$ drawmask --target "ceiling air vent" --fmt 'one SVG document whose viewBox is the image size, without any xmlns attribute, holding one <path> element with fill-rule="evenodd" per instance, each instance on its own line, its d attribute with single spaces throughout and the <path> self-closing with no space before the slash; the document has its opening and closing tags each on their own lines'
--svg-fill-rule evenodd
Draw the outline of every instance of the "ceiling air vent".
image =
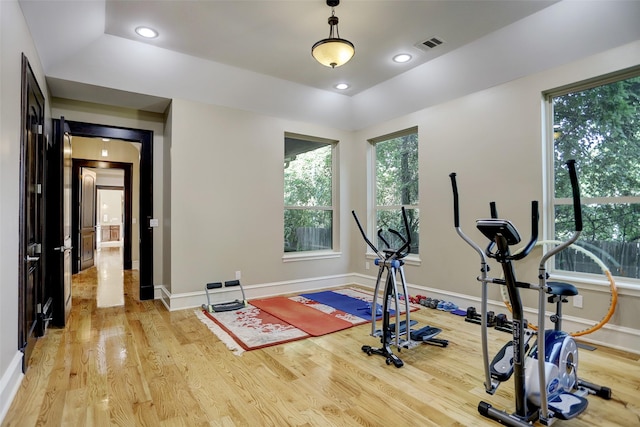
<svg viewBox="0 0 640 427">
<path fill-rule="evenodd" d="M 428 50 L 435 48 L 443 44 L 444 42 L 441 38 L 437 37 L 433 37 L 419 43 L 418 46 L 419 47 L 423 49 Z"/>
</svg>

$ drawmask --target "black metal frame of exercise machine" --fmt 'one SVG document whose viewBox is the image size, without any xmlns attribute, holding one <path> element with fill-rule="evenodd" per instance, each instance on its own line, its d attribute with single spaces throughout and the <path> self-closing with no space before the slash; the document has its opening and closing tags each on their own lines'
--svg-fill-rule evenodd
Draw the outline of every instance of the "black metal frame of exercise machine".
<svg viewBox="0 0 640 427">
<path fill-rule="evenodd" d="M 356 223 L 366 243 L 376 254 L 375 264 L 379 267 L 371 309 L 372 322 L 371 335 L 380 338 L 382 346 L 378 349 L 367 345 L 362 346 L 362 350 L 369 355 L 375 354 L 383 356 L 388 365 L 392 363 L 399 369 L 405 363 L 390 349 L 393 344 L 399 351 L 403 348 L 412 348 L 421 342 L 437 345 L 444 347 L 448 346 L 448 340 L 433 338 L 442 331 L 437 328 L 426 326 L 418 330 L 412 330 L 411 326 L 416 323 L 410 321 L 410 312 L 409 299 L 404 272 L 404 259 L 410 251 L 411 235 L 405 210 L 403 206 L 401 210 L 405 230 L 406 238 L 396 230 L 391 229 L 387 231 L 396 236 L 403 244 L 395 250 L 384 238 L 382 229 L 378 230 L 378 238 L 387 246 L 382 252 L 368 239 L 354 210 L 352 213 Z M 380 288 L 385 270 L 386 274 L 382 307 L 382 328 L 378 331 L 376 327 L 378 302 Z M 405 319 L 401 321 L 400 306 L 400 300 L 404 301 Z M 393 300 L 395 323 L 391 323 L 390 304 Z M 399 294 L 397 277 L 400 276 L 401 289 Z"/>
<path fill-rule="evenodd" d="M 461 231 L 459 219 L 458 193 L 455 173 L 450 174 L 454 198 L 454 223 L 457 234 L 481 256 L 481 275 L 476 279 L 482 283 L 481 312 L 487 313 L 487 283 L 506 285 L 513 314 L 512 341 L 508 342 L 490 363 L 488 353 L 487 316 L 482 315 L 482 349 L 485 374 L 485 389 L 488 394 L 494 394 L 500 383 L 514 375 L 515 399 L 516 409 L 514 414 L 499 410 L 481 400 L 477 409 L 482 415 L 507 425 L 525 427 L 538 420 L 544 425 L 550 425 L 557 419 L 571 419 L 583 412 L 589 404 L 584 395 L 595 394 L 608 400 L 611 396 L 611 389 L 580 380 L 577 375 L 578 358 L 577 345 L 570 335 L 560 330 L 560 308 L 556 307 L 557 322 L 554 329 L 545 331 L 545 299 L 549 295 L 550 302 L 556 302 L 565 296 L 578 294 L 575 286 L 567 283 L 547 282 L 546 262 L 553 256 L 567 248 L 577 240 L 582 230 L 582 220 L 579 189 L 574 160 L 568 160 L 567 165 L 572 188 L 575 223 L 575 231 L 569 240 L 551 249 L 542 256 L 538 271 L 539 285 L 516 281 L 513 262 L 525 258 L 536 244 L 538 232 L 538 201 L 532 201 L 531 239 L 523 249 L 511 254 L 510 246 L 520 243 L 520 237 L 517 230 L 510 221 L 498 218 L 495 203 L 491 203 L 491 219 L 480 219 L 476 221 L 477 228 L 491 241 L 485 251 Z M 525 329 L 520 288 L 539 290 L 537 342 L 527 355 L 529 339 L 537 333 Z M 504 279 L 488 278 L 487 257 L 494 259 L 502 265 Z"/>
</svg>

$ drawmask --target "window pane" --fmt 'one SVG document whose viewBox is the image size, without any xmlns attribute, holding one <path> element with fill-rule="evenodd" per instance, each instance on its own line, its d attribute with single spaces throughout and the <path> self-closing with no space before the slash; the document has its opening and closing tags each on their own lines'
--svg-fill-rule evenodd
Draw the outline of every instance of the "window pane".
<svg viewBox="0 0 640 427">
<path fill-rule="evenodd" d="M 577 159 L 580 167 L 580 184 L 582 197 L 605 197 L 640 196 L 640 76 L 553 98 L 554 129 L 556 197 L 571 197 L 570 183 L 565 174 L 558 171 L 568 159 Z"/>
<path fill-rule="evenodd" d="M 332 206 L 332 145 L 305 141 L 300 141 L 306 144 L 286 144 L 285 153 L 284 186 L 284 205 L 289 206 Z M 303 152 L 300 150 L 308 150 Z"/>
<path fill-rule="evenodd" d="M 418 205 L 418 133 L 413 133 L 408 135 L 376 143 L 375 147 L 376 157 L 376 204 L 379 206 Z"/>
<path fill-rule="evenodd" d="M 284 252 L 308 251 L 332 249 L 332 211 L 328 210 L 298 209 L 285 209 L 284 213 L 285 233 Z"/>
<path fill-rule="evenodd" d="M 590 225 L 585 227 L 577 244 L 592 253 L 606 265 L 614 276 L 634 278 L 640 278 L 640 243 L 637 238 L 640 231 L 640 204 L 607 204 L 582 206 L 583 222 Z M 581 252 L 573 250 L 566 250 L 556 256 L 556 269 L 598 274 L 603 274 L 600 266 L 587 255 Z M 573 209 L 569 206 L 556 206 L 556 239 L 565 241 L 573 231 Z"/>
<path fill-rule="evenodd" d="M 636 203 L 634 198 L 640 196 L 640 99 L 640 76 L 630 78 L 553 98 L 554 160 L 555 197 L 560 198 L 571 198 L 571 187 L 564 163 L 569 159 L 576 159 L 581 194 L 584 204 L 584 198 L 607 198 L 603 203 L 582 205 L 583 231 L 576 244 L 591 252 L 609 268 L 614 276 L 640 279 L 640 202 Z M 555 256 L 555 269 L 602 275 L 601 268 L 587 255 L 577 250 L 567 250 Z M 573 210 L 570 205 L 555 205 L 555 237 L 559 240 L 566 240 L 574 229 Z"/>
<path fill-rule="evenodd" d="M 406 239 L 407 238 L 403 220 L 401 210 L 378 210 L 376 221 L 378 228 L 383 230 L 382 235 L 389 245 L 390 248 L 397 249 L 401 247 L 404 243 L 397 235 L 388 231 L 390 229 L 395 230 Z M 411 235 L 410 253 L 415 254 L 419 254 L 419 213 L 418 209 L 406 209 L 407 218 Z M 387 248 L 384 242 L 377 237 L 377 246 L 381 251 Z"/>
</svg>

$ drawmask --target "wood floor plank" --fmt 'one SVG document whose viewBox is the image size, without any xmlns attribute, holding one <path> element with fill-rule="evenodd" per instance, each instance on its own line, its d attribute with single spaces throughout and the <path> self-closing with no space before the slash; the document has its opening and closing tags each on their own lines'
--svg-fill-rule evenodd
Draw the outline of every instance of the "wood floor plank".
<svg viewBox="0 0 640 427">
<path fill-rule="evenodd" d="M 496 426 L 477 412 L 478 401 L 485 400 L 500 409 L 513 410 L 513 381 L 504 382 L 493 396 L 484 391 L 480 344 L 480 327 L 448 313 L 424 308 L 411 315 L 421 325 L 432 325 L 443 329 L 441 336 L 451 343 L 445 348 L 423 344 L 409 350 L 396 351 L 406 364 L 400 369 L 387 365 L 381 356 L 364 354 L 361 345 L 379 346 L 379 339 L 370 336 L 370 325 L 362 325 L 335 333 L 234 355 L 195 315 L 193 309 L 169 312 L 160 301 L 136 301 L 137 272 L 125 272 L 125 307 L 96 308 L 94 275 L 75 276 L 73 308 L 67 329 L 49 329 L 46 336 L 38 341 L 33 354 L 34 360 L 1 426 L 57 426 L 76 425 L 101 426 L 333 426 Z M 588 410 L 574 420 L 556 422 L 557 426 L 588 427 L 640 426 L 640 355 L 599 346 L 595 351 L 580 350 L 579 374 L 586 380 L 611 387 L 614 396 L 609 402 L 590 395 Z M 508 334 L 490 330 L 489 347 L 494 354 L 509 338 Z"/>
</svg>

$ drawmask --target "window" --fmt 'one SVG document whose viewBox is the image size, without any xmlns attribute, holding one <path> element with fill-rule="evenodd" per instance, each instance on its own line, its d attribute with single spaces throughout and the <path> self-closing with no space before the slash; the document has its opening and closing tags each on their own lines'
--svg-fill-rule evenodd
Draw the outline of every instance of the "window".
<svg viewBox="0 0 640 427">
<path fill-rule="evenodd" d="M 552 122 L 552 148 L 553 158 L 550 162 L 553 175 L 550 181 L 553 186 L 552 198 L 553 218 L 550 235 L 557 240 L 565 240 L 573 231 L 573 215 L 570 184 L 564 163 L 571 158 L 576 160 L 582 202 L 583 230 L 577 245 L 586 249 L 604 262 L 614 276 L 635 279 L 640 278 L 640 70 L 636 70 L 548 94 L 547 104 L 551 110 L 549 117 Z M 601 269 L 590 257 L 576 250 L 566 250 L 555 257 L 555 269 L 574 274 L 601 274 Z"/>
<path fill-rule="evenodd" d="M 286 133 L 285 138 L 284 171 L 284 252 L 298 252 L 328 250 L 333 249 L 334 217 L 334 184 L 333 180 L 335 164 L 334 157 L 336 142 L 319 138 Z"/>
<path fill-rule="evenodd" d="M 402 131 L 370 140 L 373 147 L 374 169 L 373 191 L 375 203 L 375 222 L 374 227 L 377 237 L 377 230 L 382 229 L 384 237 L 394 249 L 403 245 L 399 239 L 387 230 L 392 229 L 397 231 L 404 235 L 404 228 L 401 211 L 401 206 L 405 207 L 411 235 L 411 254 L 419 254 L 418 166 L 418 131 L 416 127 Z M 385 247 L 384 243 L 378 239 L 376 246 L 381 249 Z"/>
</svg>

